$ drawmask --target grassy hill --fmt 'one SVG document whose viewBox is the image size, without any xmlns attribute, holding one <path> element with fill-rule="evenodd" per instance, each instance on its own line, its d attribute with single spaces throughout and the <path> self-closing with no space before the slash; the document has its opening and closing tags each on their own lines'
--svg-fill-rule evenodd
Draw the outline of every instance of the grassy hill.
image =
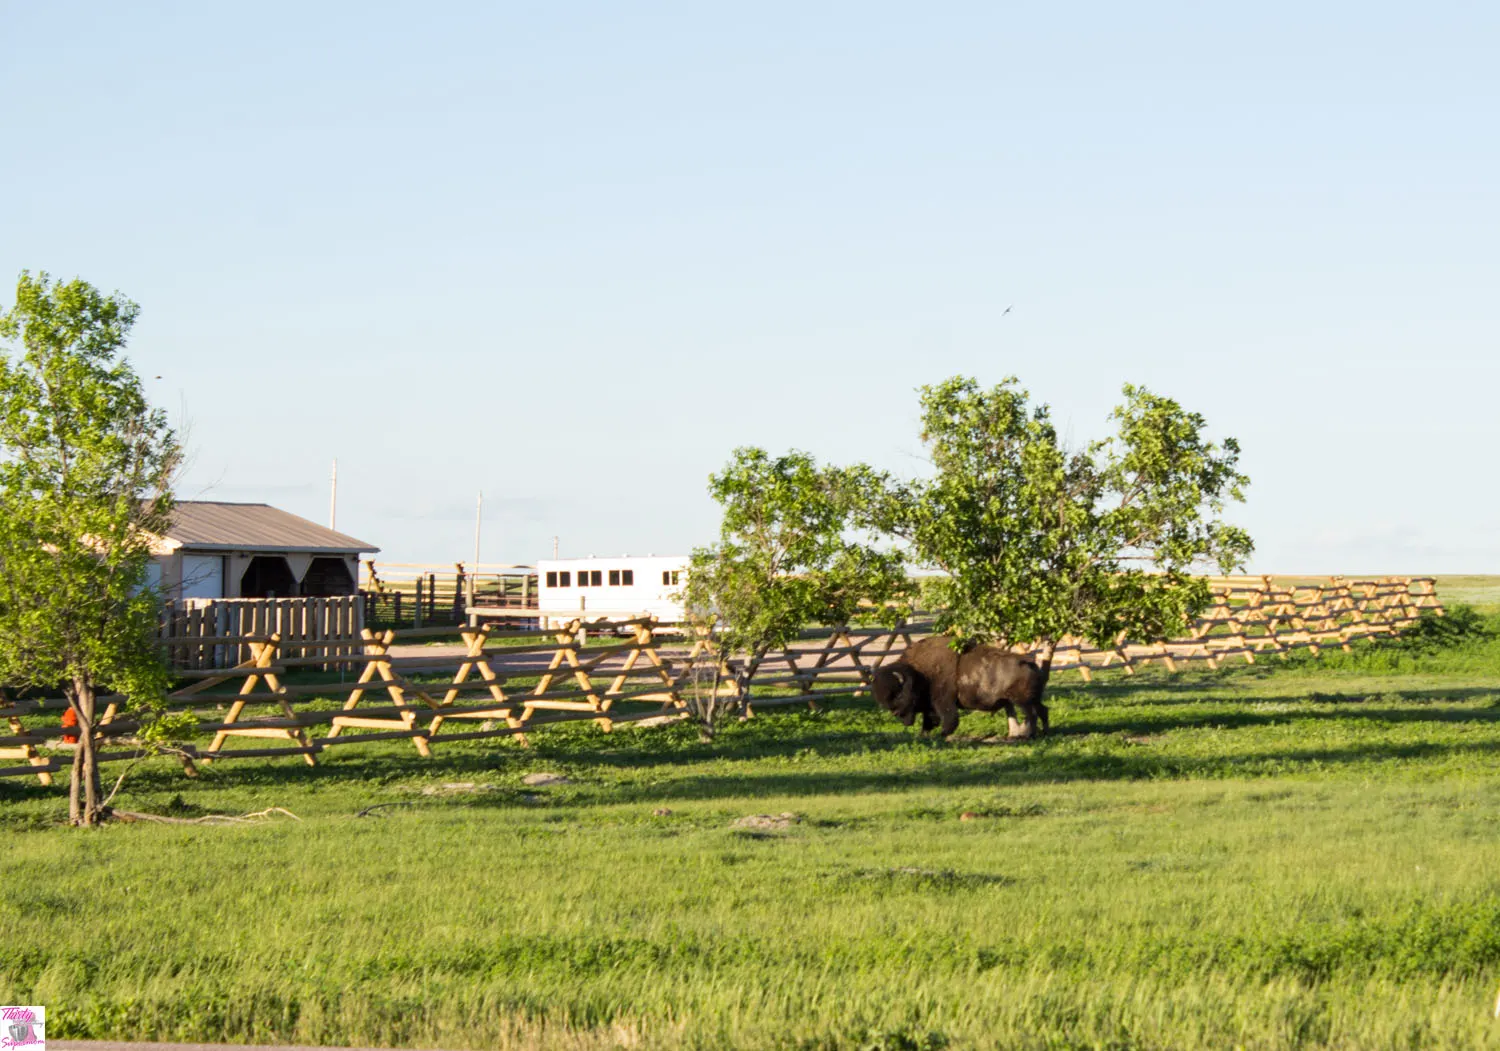
<svg viewBox="0 0 1500 1051">
<path fill-rule="evenodd" d="M 193 784 L 165 764 L 136 774 L 128 805 L 183 816 L 288 807 L 302 819 L 227 826 L 115 825 L 91 834 L 54 826 L 65 806 L 55 790 L 0 784 L 0 986 L 9 1002 L 47 1003 L 54 1036 L 443 1047 L 918 1049 L 953 1048 L 1500 1048 L 1500 1024 L 1491 1018 L 1500 977 L 1500 641 L 1483 636 L 1500 622 L 1471 618 L 1403 645 L 1230 668 L 1058 682 L 1053 692 L 1054 736 L 1032 744 L 1003 743 L 1004 719 L 968 715 L 953 742 L 926 742 L 860 701 L 820 712 L 780 712 L 728 727 L 710 747 L 683 726 L 602 734 L 582 726 L 536 734 L 533 744 L 450 745 L 423 761 L 404 743 L 326 754 L 316 770 L 294 761 L 213 765 Z M 528 787 L 524 774 L 561 773 L 567 783 Z"/>
</svg>

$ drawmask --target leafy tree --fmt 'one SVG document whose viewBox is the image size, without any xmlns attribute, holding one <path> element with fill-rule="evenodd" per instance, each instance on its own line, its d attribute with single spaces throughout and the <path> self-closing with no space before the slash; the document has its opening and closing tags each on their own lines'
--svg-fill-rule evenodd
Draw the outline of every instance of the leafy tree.
<svg viewBox="0 0 1500 1051">
<path fill-rule="evenodd" d="M 690 622 L 708 634 L 711 677 L 690 703 L 707 739 L 712 736 L 723 693 L 721 678 L 731 654 L 746 654 L 736 698 L 743 701 L 743 682 L 769 651 L 790 643 L 810 623 L 841 625 L 864 619 L 899 620 L 909 591 L 902 554 L 880 549 L 847 534 L 862 477 L 858 472 L 819 466 L 811 456 L 794 450 L 777 458 L 758 448 L 739 448 L 724 469 L 710 478 L 710 493 L 724 509 L 718 543 L 694 551 L 682 597 Z"/>
<path fill-rule="evenodd" d="M 0 684 L 63 691 L 77 721 L 78 743 L 71 775 L 70 820 L 75 824 L 96 825 L 108 812 L 100 787 L 93 732 L 100 692 L 119 691 L 133 707 L 160 705 L 168 675 L 155 639 L 159 598 L 145 586 L 152 536 L 165 534 L 173 504 L 169 486 L 181 453 L 163 413 L 149 406 L 138 378 L 121 353 L 139 308 L 117 295 L 105 296 L 82 279 L 60 284 L 22 272 L 13 309 L 0 316 L 0 338 L 18 344 L 0 358 L 0 616 Z"/>
<path fill-rule="evenodd" d="M 1125 385 L 1123 403 L 1111 413 L 1118 430 L 1113 437 L 1071 452 L 1063 446 L 1046 405 L 1035 405 L 1013 377 L 986 391 L 970 378 L 956 377 L 921 390 L 923 436 L 935 473 L 928 479 L 899 481 L 868 471 L 862 521 L 906 540 L 914 560 L 944 574 L 928 586 L 941 607 L 938 627 L 966 640 L 1038 645 L 1048 663 L 1063 636 L 1077 635 L 1106 646 L 1122 635 L 1158 639 L 1178 631 L 1212 599 L 1207 583 L 1191 571 L 1207 562 L 1228 573 L 1241 565 L 1254 547 L 1247 533 L 1220 519 L 1226 500 L 1241 500 L 1248 478 L 1238 471 L 1239 446 L 1232 437 L 1217 445 L 1204 438 L 1205 418 L 1143 388 Z"/>
</svg>

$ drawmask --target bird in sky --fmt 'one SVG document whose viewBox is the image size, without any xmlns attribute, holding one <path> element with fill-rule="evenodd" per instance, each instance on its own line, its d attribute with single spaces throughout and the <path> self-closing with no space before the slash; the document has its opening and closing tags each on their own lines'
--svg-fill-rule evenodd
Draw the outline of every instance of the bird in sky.
<svg viewBox="0 0 1500 1051">
<path fill-rule="evenodd" d="M 1002 317 L 1003 317 L 1009 314 L 1014 307 L 1008 306 L 1002 313 Z"/>
</svg>

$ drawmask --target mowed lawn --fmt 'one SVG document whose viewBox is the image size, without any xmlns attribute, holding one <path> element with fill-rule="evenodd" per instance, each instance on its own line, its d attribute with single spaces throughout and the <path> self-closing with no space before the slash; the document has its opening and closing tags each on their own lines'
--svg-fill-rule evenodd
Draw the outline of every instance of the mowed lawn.
<svg viewBox="0 0 1500 1051">
<path fill-rule="evenodd" d="M 302 818 L 228 827 L 120 825 L 85 833 L 56 826 L 66 806 L 60 793 L 12 782 L 0 787 L 0 994 L 7 1003 L 46 1003 L 54 1036 L 467 1048 L 1500 1048 L 1500 781 L 1500 641 L 1468 640 L 1441 649 L 1363 650 L 1354 655 L 1080 683 L 1068 674 L 1052 690 L 1054 736 L 1028 745 L 989 741 L 1004 719 L 969 715 L 952 742 L 925 742 L 860 701 L 825 711 L 764 714 L 703 747 L 689 728 L 542 731 L 532 744 L 446 745 L 432 761 L 397 743 L 324 754 L 315 770 L 294 761 L 216 763 L 194 784 L 165 764 L 134 774 L 125 806 L 187 816 L 285 806 Z M 794 815 L 787 828 L 734 828 L 746 814 Z M 562 773 L 569 783 L 526 788 L 523 774 Z"/>
</svg>

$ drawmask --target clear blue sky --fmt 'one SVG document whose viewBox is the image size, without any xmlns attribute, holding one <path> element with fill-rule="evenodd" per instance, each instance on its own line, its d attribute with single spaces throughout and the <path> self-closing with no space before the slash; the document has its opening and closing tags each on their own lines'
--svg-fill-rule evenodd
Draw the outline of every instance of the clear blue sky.
<svg viewBox="0 0 1500 1051">
<path fill-rule="evenodd" d="M 1144 383 L 1206 414 L 1217 434 L 1239 436 L 1253 485 L 1238 518 L 1258 539 L 1257 570 L 1310 572 L 1500 571 L 1500 492 L 1495 484 L 1500 376 L 1499 6 L 1491 4 L 513 4 L 40 4 L 0 1 L 0 304 L 22 267 L 84 277 L 143 305 L 131 355 L 161 404 L 188 421 L 192 458 L 182 496 L 265 501 L 326 521 L 329 461 L 340 461 L 339 526 L 405 560 L 469 558 L 475 489 L 486 492 L 485 561 L 534 561 L 560 534 L 563 554 L 677 552 L 709 539 L 718 519 L 703 482 L 739 443 L 919 470 L 915 387 L 960 372 L 991 382 L 1015 372 L 1080 441 L 1101 433 L 1122 381 Z"/>
</svg>

